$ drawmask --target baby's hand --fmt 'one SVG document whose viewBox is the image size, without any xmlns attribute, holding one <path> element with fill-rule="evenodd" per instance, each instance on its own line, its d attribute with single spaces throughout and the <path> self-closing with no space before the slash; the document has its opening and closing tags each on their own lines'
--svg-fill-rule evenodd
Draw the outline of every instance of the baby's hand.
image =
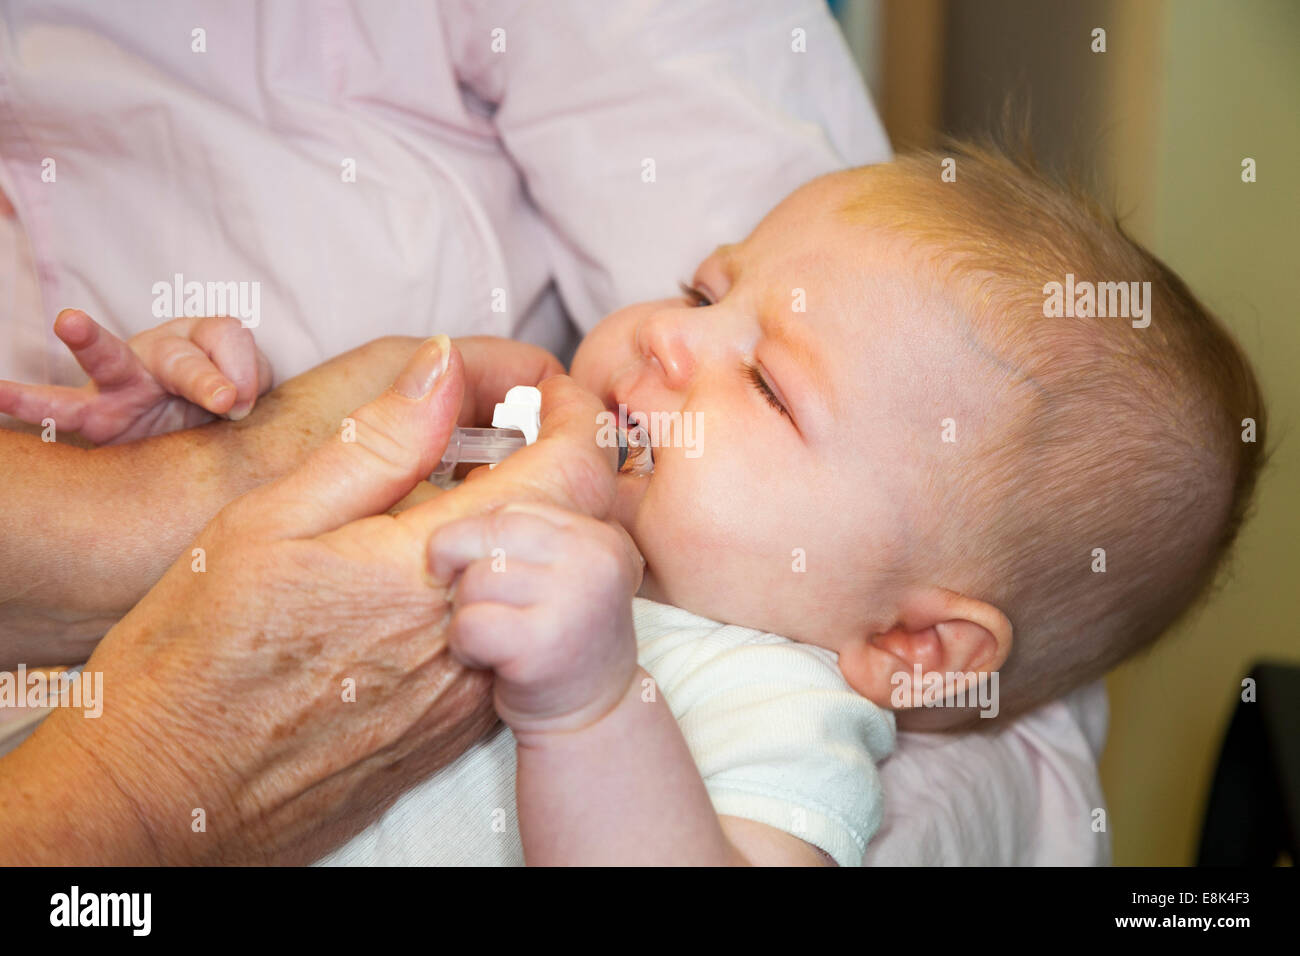
<svg viewBox="0 0 1300 956">
<path fill-rule="evenodd" d="M 123 342 L 79 310 L 63 310 L 56 319 L 54 329 L 92 380 L 81 388 L 29 385 L 0 381 L 0 412 L 35 425 L 51 417 L 59 428 L 75 432 L 94 444 L 113 444 L 200 425 L 220 415 L 237 421 L 247 415 L 258 397 L 272 386 L 270 364 L 257 348 L 251 334 L 235 317 L 184 317 L 169 321 Z"/>
<path fill-rule="evenodd" d="M 469 666 L 496 670 L 495 703 L 498 714 L 517 734 L 563 732 L 587 728 L 616 707 L 637 673 L 637 649 L 630 602 L 639 585 L 645 562 L 622 526 L 548 505 L 519 503 L 490 514 L 456 520 L 436 530 L 431 541 L 431 571 L 443 581 L 460 575 L 453 592 L 450 644 L 453 653 Z"/>
</svg>

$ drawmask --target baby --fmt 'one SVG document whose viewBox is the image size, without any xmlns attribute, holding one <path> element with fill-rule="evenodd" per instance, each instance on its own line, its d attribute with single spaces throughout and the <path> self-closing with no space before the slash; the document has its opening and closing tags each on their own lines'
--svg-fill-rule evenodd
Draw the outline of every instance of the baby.
<svg viewBox="0 0 1300 956">
<path fill-rule="evenodd" d="M 611 410 L 650 424 L 653 470 L 619 474 L 610 522 L 533 504 L 449 523 L 433 535 L 431 573 L 455 584 L 450 646 L 466 663 L 495 670 L 495 705 L 506 726 L 396 803 L 381 820 L 329 857 L 327 863 L 473 863 L 858 864 L 882 817 L 877 765 L 893 748 L 895 723 L 921 730 L 981 726 L 1022 713 L 1096 678 L 1162 634 L 1207 588 L 1239 528 L 1261 465 L 1266 415 L 1250 368 L 1230 336 L 1171 272 L 1089 204 L 1019 163 L 984 148 L 960 147 L 821 177 L 790 195 L 742 242 L 715 250 L 678 297 L 632 306 L 607 317 L 581 343 L 570 373 Z"/>
<path fill-rule="evenodd" d="M 857 864 L 881 816 L 876 764 L 892 747 L 895 716 L 911 728 L 946 729 L 1014 716 L 1094 679 L 1156 638 L 1206 589 L 1241 523 L 1260 464 L 1265 415 L 1253 376 L 1238 348 L 1177 277 L 1086 202 L 996 152 L 969 147 L 821 177 L 783 201 L 744 242 L 715 250 L 679 297 L 633 306 L 609 316 L 583 340 L 571 375 L 625 415 L 659 423 L 650 475 L 619 475 L 613 516 L 644 558 L 644 572 L 618 533 L 594 519 L 533 506 L 447 525 L 433 536 L 434 575 L 457 581 L 451 645 L 467 663 L 496 670 L 496 708 L 514 735 L 501 734 L 407 797 L 331 862 L 518 862 L 508 787 L 515 782 L 523 858 L 529 862 Z M 940 178 L 947 156 L 956 159 L 956 181 Z"/>
</svg>

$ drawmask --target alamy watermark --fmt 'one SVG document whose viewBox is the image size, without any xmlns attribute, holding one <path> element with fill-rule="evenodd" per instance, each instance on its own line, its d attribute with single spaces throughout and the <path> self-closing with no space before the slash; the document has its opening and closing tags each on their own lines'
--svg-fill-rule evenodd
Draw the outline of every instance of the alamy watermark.
<svg viewBox="0 0 1300 956">
<path fill-rule="evenodd" d="M 702 426 L 703 414 L 699 412 L 629 412 L 627 406 L 620 402 L 617 413 L 607 410 L 596 415 L 598 447 L 618 447 L 620 432 L 627 435 L 629 442 L 656 448 L 665 447 L 682 447 L 686 458 L 698 458 L 702 453 Z"/>
<path fill-rule="evenodd" d="M 995 718 L 1000 711 L 999 696 L 999 675 L 998 671 L 984 672 L 924 672 L 918 662 L 910 675 L 902 670 L 891 675 L 891 704 L 895 709 L 945 707 L 959 708 L 974 707 L 980 709 L 980 718 Z"/>
<path fill-rule="evenodd" d="M 61 707 L 82 709 L 85 717 L 94 719 L 103 715 L 103 672 L 69 671 L 52 672 L 41 670 L 28 671 L 25 664 L 19 664 L 17 670 L 0 672 L 0 709 L 23 707 L 32 708 Z"/>
<path fill-rule="evenodd" d="M 161 281 L 154 283 L 151 290 L 153 295 L 152 313 L 155 318 L 163 319 L 187 317 L 226 316 L 238 318 L 244 328 L 256 328 L 260 323 L 260 282 L 256 281 L 186 281 L 183 274 L 176 272 L 171 282 Z"/>
<path fill-rule="evenodd" d="M 56 927 L 118 927 L 131 928 L 133 936 L 148 936 L 151 931 L 151 892 L 98 893 L 81 891 L 79 885 L 72 885 L 68 893 L 57 893 L 50 897 L 50 925 Z"/>
<path fill-rule="evenodd" d="M 1073 273 L 1065 275 L 1065 283 L 1053 281 L 1046 283 L 1043 288 L 1044 299 L 1043 312 L 1044 317 L 1119 317 L 1132 319 L 1131 325 L 1135 328 L 1147 328 L 1151 321 L 1151 285 L 1150 281 L 1106 282 L 1076 281 Z"/>
</svg>

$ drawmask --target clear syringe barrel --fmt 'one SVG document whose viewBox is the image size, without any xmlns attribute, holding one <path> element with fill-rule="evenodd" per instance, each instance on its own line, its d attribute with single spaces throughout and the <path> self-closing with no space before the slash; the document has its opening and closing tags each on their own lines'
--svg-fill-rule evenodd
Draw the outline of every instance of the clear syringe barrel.
<svg viewBox="0 0 1300 956">
<path fill-rule="evenodd" d="M 459 463 L 492 464 L 500 462 L 513 452 L 525 446 L 526 440 L 523 433 L 515 429 L 472 427 L 458 427 L 454 430 L 438 467 L 430 477 L 450 475 Z"/>
</svg>

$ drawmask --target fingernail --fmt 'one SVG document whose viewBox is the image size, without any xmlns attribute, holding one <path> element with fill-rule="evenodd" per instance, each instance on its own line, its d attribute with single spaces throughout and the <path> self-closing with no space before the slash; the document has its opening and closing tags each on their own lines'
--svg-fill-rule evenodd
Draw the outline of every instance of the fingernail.
<svg viewBox="0 0 1300 956">
<path fill-rule="evenodd" d="M 448 366 L 450 357 L 450 339 L 444 334 L 438 334 L 427 340 L 422 344 L 393 384 L 394 390 L 405 397 L 412 399 L 420 399 L 428 395 Z"/>
</svg>

